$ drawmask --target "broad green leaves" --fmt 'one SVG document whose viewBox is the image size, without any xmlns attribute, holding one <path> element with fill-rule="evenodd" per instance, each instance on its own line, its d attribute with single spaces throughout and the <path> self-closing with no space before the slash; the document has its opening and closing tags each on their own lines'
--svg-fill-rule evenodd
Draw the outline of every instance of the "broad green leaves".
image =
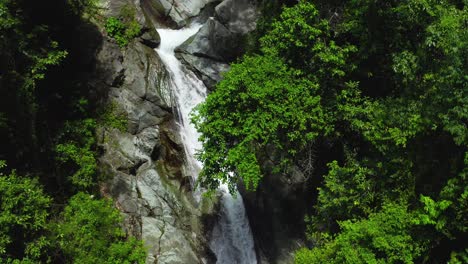
<svg viewBox="0 0 468 264">
<path fill-rule="evenodd" d="M 65 208 L 61 219 L 54 228 L 56 238 L 68 261 L 72 263 L 106 263 L 110 264 L 119 263 L 144 263 L 146 254 L 141 241 L 131 238 L 125 242 L 125 235 L 120 224 L 122 219 L 119 211 L 115 209 L 109 201 L 105 199 L 95 199 L 92 195 L 84 193 L 78 193 L 70 199 L 69 203 Z"/>
<path fill-rule="evenodd" d="M 424 247 L 417 242 L 412 236 L 411 231 L 413 227 L 412 220 L 414 217 L 412 213 L 408 211 L 407 206 L 395 204 L 385 204 L 381 211 L 370 215 L 368 219 L 357 221 L 346 221 L 340 222 L 341 232 L 334 238 L 326 242 L 322 246 L 311 249 L 302 249 L 298 251 L 295 257 L 295 263 L 300 264 L 329 263 L 333 264 L 350 263 L 373 263 L 377 264 L 392 263 L 413 263 L 419 255 L 420 256 Z"/>
<path fill-rule="evenodd" d="M 64 127 L 62 133 L 59 138 L 61 142 L 56 145 L 57 159 L 59 161 L 64 173 L 70 174 L 69 179 L 74 186 L 81 190 L 86 190 L 90 187 L 96 184 L 97 174 L 97 166 L 96 153 L 94 152 L 95 144 L 95 137 L 94 133 L 96 126 L 96 121 L 90 117 L 86 119 L 73 122 L 67 122 Z"/>
<path fill-rule="evenodd" d="M 279 58 L 267 56 L 244 57 L 242 63 L 232 65 L 231 69 L 217 88 L 198 109 L 193 118 L 198 130 L 202 133 L 201 139 L 204 148 L 199 157 L 204 163 L 204 168 L 201 174 L 201 183 L 215 189 L 220 181 L 235 184 L 241 177 L 249 188 L 255 189 L 262 175 L 260 168 L 259 156 L 270 144 L 287 154 L 286 158 L 294 156 L 306 143 L 314 140 L 317 136 L 330 130 L 330 126 L 325 123 L 326 115 L 321 108 L 317 85 L 303 77 L 300 71 L 289 69 Z"/>
<path fill-rule="evenodd" d="M 202 135 L 203 149 L 198 157 L 205 164 L 201 174 L 201 184 L 211 188 L 216 188 L 220 182 L 227 182 L 233 187 L 241 178 L 250 189 L 255 189 L 263 175 L 262 164 L 269 160 L 273 163 L 274 171 L 280 170 L 298 155 L 306 145 L 314 142 L 318 137 L 330 134 L 333 130 L 334 124 L 333 105 L 324 102 L 323 98 L 334 97 L 337 80 L 345 75 L 345 69 L 352 68 L 345 60 L 354 49 L 352 46 L 341 47 L 332 41 L 328 41 L 329 35 L 327 21 L 318 18 L 318 12 L 313 5 L 303 1 L 291 8 L 285 8 L 279 20 L 273 23 L 270 31 L 260 40 L 262 54 L 243 57 L 241 62 L 234 64 L 216 89 L 198 109 L 193 120 Z M 271 157 L 271 147 L 282 153 L 280 157 Z"/>
<path fill-rule="evenodd" d="M 14 171 L 8 175 L 0 174 L 0 260 L 2 262 L 16 258 L 38 260 L 43 255 L 42 248 L 46 247 L 50 244 L 43 235 L 46 229 L 49 212 L 49 208 L 52 200 L 43 192 L 42 188 L 36 179 L 18 176 Z M 5 163 L 1 163 L 0 168 L 4 167 Z"/>
</svg>

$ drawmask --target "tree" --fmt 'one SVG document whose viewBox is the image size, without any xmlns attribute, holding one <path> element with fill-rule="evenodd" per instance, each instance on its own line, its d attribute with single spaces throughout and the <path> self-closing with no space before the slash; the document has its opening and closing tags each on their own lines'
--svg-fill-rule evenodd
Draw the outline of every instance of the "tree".
<svg viewBox="0 0 468 264">
<path fill-rule="evenodd" d="M 95 144 L 95 137 L 94 133 L 96 128 L 96 120 L 88 117 L 87 119 L 79 120 L 72 122 L 66 122 L 62 131 L 58 138 L 59 143 L 56 145 L 57 159 L 59 162 L 59 167 L 65 175 L 70 175 L 68 179 L 74 187 L 80 190 L 86 190 L 95 185 L 97 178 L 97 166 L 96 153 L 94 152 Z"/>
<path fill-rule="evenodd" d="M 337 81 L 345 75 L 344 69 L 349 67 L 344 60 L 355 49 L 351 46 L 340 47 L 330 40 L 326 21 L 318 18 L 318 13 L 312 4 L 302 1 L 296 6 L 284 9 L 279 20 L 274 22 L 270 31 L 260 39 L 261 47 L 261 54 L 244 57 L 242 61 L 233 65 L 215 90 L 197 110 L 194 115 L 193 121 L 202 135 L 203 149 L 198 157 L 204 164 L 200 180 L 201 184 L 216 189 L 220 181 L 229 183 L 232 188 L 241 178 L 248 188 L 255 189 L 264 173 L 261 168 L 264 161 L 272 158 L 268 156 L 272 148 L 277 150 L 282 156 L 273 160 L 276 170 L 281 169 L 292 160 L 307 146 L 311 145 L 317 138 L 327 135 L 333 131 L 334 124 L 333 105 L 329 105 L 328 97 L 336 97 Z"/>
<path fill-rule="evenodd" d="M 119 211 L 112 206 L 111 202 L 105 199 L 96 199 L 92 195 L 84 193 L 79 193 L 72 197 L 62 213 L 60 221 L 56 223 L 53 229 L 57 242 L 64 254 L 66 261 L 72 263 L 107 263 L 111 264 L 118 263 L 144 263 L 146 254 L 141 241 L 139 241 L 132 237 L 127 240 L 121 225 L 122 218 Z"/>
<path fill-rule="evenodd" d="M 49 246 L 49 242 L 46 237 L 47 222 L 49 215 L 49 209 L 51 202 L 51 198 L 44 193 L 37 179 L 19 176 L 14 171 L 6 175 L 0 172 L 0 257 L 0 261 L 5 262 L 16 260 L 30 261 L 38 261 L 46 255 L 45 250 Z M 6 166 L 5 163 L 0 161 L 0 169 Z"/>
<path fill-rule="evenodd" d="M 316 249 L 299 251 L 297 260 L 307 263 L 307 259 L 314 259 L 315 263 L 396 263 L 427 262 L 432 258 L 440 262 L 463 259 L 465 250 L 457 246 L 466 234 L 467 220 L 466 192 L 468 96 L 466 81 L 468 32 L 466 28 L 468 16 L 466 4 L 461 1 L 427 0 L 385 1 L 366 0 L 362 1 L 316 1 L 322 9 L 318 10 L 310 1 L 300 1 L 294 6 L 284 8 L 278 18 L 269 25 L 263 25 L 262 30 L 269 29 L 259 40 L 260 48 L 257 54 L 247 56 L 235 64 L 194 115 L 194 121 L 202 136 L 203 148 L 199 156 L 205 166 L 201 174 L 201 184 L 215 189 L 221 180 L 234 186 L 241 179 L 253 190 L 262 177 L 274 177 L 271 168 L 282 169 L 299 163 L 306 146 L 319 146 L 324 153 L 316 153 L 316 170 L 309 172 L 316 180 L 304 182 L 319 190 L 314 214 L 308 217 L 311 223 L 308 234 Z M 374 243 L 386 238 L 404 253 L 400 256 L 383 244 Z M 385 224 L 386 219 L 395 223 L 401 220 L 403 224 L 396 228 Z M 354 247 L 359 247 L 357 255 L 344 256 Z M 405 223 L 403 216 L 413 219 Z"/>
<path fill-rule="evenodd" d="M 205 164 L 201 174 L 201 183 L 212 188 L 216 188 L 220 181 L 230 183 L 232 187 L 239 179 L 243 179 L 247 186 L 255 189 L 261 176 L 259 156 L 263 154 L 268 146 L 272 145 L 285 153 L 285 160 L 289 157 L 294 156 L 297 151 L 308 142 L 313 140 L 320 134 L 330 129 L 325 122 L 326 115 L 322 110 L 320 104 L 320 97 L 317 93 L 318 85 L 304 78 L 300 71 L 288 68 L 279 58 L 266 56 L 245 57 L 242 63 L 233 65 L 231 69 L 217 88 L 198 109 L 193 119 L 198 129 L 202 134 L 203 149 L 198 158 Z"/>
<path fill-rule="evenodd" d="M 368 219 L 357 221 L 346 221 L 340 222 L 341 232 L 335 237 L 312 249 L 302 249 L 298 251 L 295 257 L 295 263 L 300 264 L 329 263 L 412 263 L 420 256 L 424 249 L 423 245 L 413 238 L 411 231 L 413 225 L 414 215 L 408 211 L 406 205 L 392 204 L 385 204 L 380 212 L 371 214 Z"/>
</svg>

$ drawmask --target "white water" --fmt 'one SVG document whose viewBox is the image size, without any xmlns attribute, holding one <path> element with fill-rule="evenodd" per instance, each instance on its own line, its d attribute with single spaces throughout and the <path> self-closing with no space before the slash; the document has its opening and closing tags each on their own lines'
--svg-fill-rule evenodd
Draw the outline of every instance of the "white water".
<svg viewBox="0 0 468 264">
<path fill-rule="evenodd" d="M 188 162 L 186 170 L 192 176 L 196 179 L 202 165 L 199 161 L 194 158 L 194 154 L 202 147 L 198 139 L 199 135 L 195 128 L 190 122 L 190 113 L 195 106 L 204 101 L 207 94 L 207 90 L 202 81 L 197 78 L 195 74 L 185 68 L 175 56 L 174 49 L 197 32 L 202 25 L 193 25 L 187 28 L 178 30 L 164 29 L 158 29 L 161 39 L 160 47 L 156 50 L 171 75 L 171 84 L 174 94 L 173 94 L 177 107 L 178 120 L 180 127 L 180 134 L 183 141 Z M 218 264 L 257 264 L 252 234 L 246 214 L 242 198 L 239 193 L 235 198 L 229 194 L 226 186 L 222 186 L 221 190 L 222 194 L 222 205 L 220 218 L 213 230 L 210 246 L 216 255 Z"/>
</svg>

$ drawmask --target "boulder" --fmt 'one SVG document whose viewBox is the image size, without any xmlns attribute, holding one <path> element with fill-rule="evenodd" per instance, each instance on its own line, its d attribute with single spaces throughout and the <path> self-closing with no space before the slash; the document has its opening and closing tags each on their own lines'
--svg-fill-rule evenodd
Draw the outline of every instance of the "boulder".
<svg viewBox="0 0 468 264">
<path fill-rule="evenodd" d="M 179 27 L 184 27 L 187 23 L 188 19 L 192 18 L 198 15 L 200 12 L 208 3 L 216 1 L 217 0 L 152 0 L 151 7 L 163 18 L 168 17 Z"/>
<path fill-rule="evenodd" d="M 256 28 L 256 22 L 259 16 L 255 3 L 251 0 L 226 0 L 221 3 L 215 8 L 216 18 L 229 29 L 232 33 L 237 34 L 246 34 L 252 31 Z"/>
<path fill-rule="evenodd" d="M 152 36 L 149 32 L 144 32 L 140 37 L 140 41 L 145 45 L 153 49 L 158 47 L 160 43 L 160 39 L 157 39 Z"/>
<path fill-rule="evenodd" d="M 213 89 L 216 84 L 222 79 L 222 73 L 229 71 L 229 64 L 212 60 L 207 58 L 195 56 L 190 54 L 180 53 L 177 57 L 186 65 L 204 82 L 205 86 L 209 88 L 209 89 Z"/>
<path fill-rule="evenodd" d="M 222 79 L 222 73 L 229 69 L 228 63 L 232 61 L 241 53 L 239 44 L 232 33 L 223 25 L 213 18 L 209 18 L 196 34 L 176 49 L 176 56 L 200 78 L 210 90 Z"/>
<path fill-rule="evenodd" d="M 232 61 L 238 54 L 238 50 L 239 48 L 233 35 L 226 27 L 213 18 L 209 18 L 196 34 L 177 48 L 176 52 L 183 53 L 210 59 L 215 61 L 226 62 Z"/>
<path fill-rule="evenodd" d="M 216 83 L 222 79 L 222 73 L 229 69 L 228 64 L 232 62 L 244 53 L 245 35 L 255 29 L 258 16 L 256 5 L 251 0 L 226 0 L 215 6 L 215 17 L 210 17 L 193 37 L 189 39 L 176 49 L 177 56 L 190 69 L 196 73 L 209 89 L 213 89 Z"/>
</svg>

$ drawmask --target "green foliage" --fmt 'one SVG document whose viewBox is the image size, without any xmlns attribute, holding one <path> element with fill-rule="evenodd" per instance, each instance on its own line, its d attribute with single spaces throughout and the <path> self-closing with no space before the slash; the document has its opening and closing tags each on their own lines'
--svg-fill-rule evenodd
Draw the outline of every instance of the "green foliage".
<svg viewBox="0 0 468 264">
<path fill-rule="evenodd" d="M 310 249 L 302 249 L 297 252 L 295 258 L 295 263 L 302 264 L 325 263 L 335 263 L 339 264 L 346 263 L 413 263 L 424 249 L 417 241 L 413 239 L 410 231 L 413 225 L 412 220 L 415 217 L 408 211 L 406 206 L 395 204 L 388 204 L 383 206 L 380 212 L 371 214 L 368 219 L 357 221 L 345 221 L 340 223 L 342 231 L 337 236 L 320 246 Z"/>
<path fill-rule="evenodd" d="M 305 176 L 320 177 L 306 183 L 319 190 L 314 214 L 309 216 L 308 236 L 317 248 L 300 250 L 296 257 L 297 263 L 418 263 L 459 261 L 467 254 L 452 246 L 463 240 L 468 224 L 467 156 L 468 140 L 467 119 L 468 91 L 466 81 L 468 32 L 466 28 L 468 17 L 466 2 L 458 1 L 420 0 L 397 1 L 315 1 L 320 10 L 308 1 L 299 1 L 291 7 L 284 8 L 281 14 L 270 24 L 261 26 L 265 34 L 259 40 L 259 54 L 250 54 L 235 64 L 194 115 L 193 120 L 201 134 L 203 149 L 198 157 L 204 164 L 200 180 L 203 186 L 215 188 L 222 182 L 228 182 L 233 187 L 241 179 L 253 190 L 264 177 L 275 177 L 277 171 L 271 165 L 286 172 L 289 165 L 299 165 L 305 146 L 315 146 L 324 152 L 317 154 L 316 170 Z"/>
<path fill-rule="evenodd" d="M 78 193 L 70 199 L 69 203 L 64 210 L 60 221 L 55 225 L 54 230 L 56 234 L 58 243 L 63 251 L 68 262 L 73 263 L 107 263 L 111 264 L 118 263 L 144 263 L 146 254 L 141 241 L 131 238 L 125 241 L 125 235 L 120 224 L 122 220 L 119 211 L 112 206 L 111 202 L 105 199 L 96 199 L 91 195 L 84 193 Z"/>
<path fill-rule="evenodd" d="M 412 203 L 414 210 L 412 224 L 420 226 L 415 233 L 408 232 L 414 240 L 422 239 L 427 246 L 425 256 L 410 261 L 426 263 L 431 257 L 444 261 L 448 260 L 448 255 L 426 256 L 447 241 L 457 241 L 466 233 L 468 222 L 466 217 L 467 207 L 466 169 L 467 163 L 463 161 L 467 149 L 466 105 L 468 98 L 465 75 L 462 70 L 466 68 L 466 59 L 467 32 L 463 27 L 467 20 L 467 12 L 444 2 L 434 1 L 411 1 L 381 5 L 355 1 L 348 5 L 344 21 L 338 26 L 339 34 L 356 36 L 364 49 L 360 50 L 360 56 L 356 63 L 361 76 L 366 76 L 362 83 L 376 82 L 374 75 L 380 75 L 387 83 L 380 93 L 370 92 L 368 87 L 358 83 L 348 83 L 347 88 L 342 90 L 337 98 L 337 117 L 347 124 L 346 130 L 340 133 L 359 135 L 367 144 L 357 145 L 361 165 L 354 170 L 340 168 L 332 165 L 319 194 L 316 218 L 312 217 L 309 236 L 320 243 L 321 231 L 336 232 L 332 221 L 356 218 L 356 213 L 345 214 L 351 209 L 361 209 L 360 219 L 386 200 L 415 201 L 419 195 L 421 203 Z M 370 11 L 386 26 L 386 36 L 381 35 L 369 20 Z M 352 204 L 353 200 L 362 205 L 362 197 L 373 197 L 372 202 L 363 208 Z M 320 250 L 314 251 L 315 257 L 330 249 L 335 255 L 338 249 L 329 245 Z M 363 178 L 360 170 L 371 168 L 375 176 Z M 383 59 L 369 71 L 369 64 L 376 64 L 375 56 Z M 409 34 L 418 34 L 419 38 L 401 39 Z M 355 260 L 346 263 L 374 263 L 364 259 L 359 261 Z M 343 224 L 337 238 L 347 234 Z M 442 155 L 433 154 L 441 149 L 440 144 L 444 144 Z M 337 179 L 337 172 L 347 173 Z M 355 142 L 348 142 L 348 146 L 356 146 Z M 363 186 L 370 186 L 369 192 L 364 190 Z M 416 243 L 408 241 L 408 247 Z M 329 237 L 327 232 L 322 239 Z M 323 255 L 322 261 L 329 257 Z"/>
<path fill-rule="evenodd" d="M 341 221 L 347 219 L 354 219 L 366 216 L 373 211 L 377 199 L 375 189 L 377 185 L 373 176 L 375 172 L 368 168 L 360 166 L 355 162 L 351 162 L 346 167 L 340 167 L 336 161 L 328 164 L 329 168 L 329 172 L 324 178 L 323 186 L 318 188 L 319 194 L 317 204 L 317 214 L 324 222 L 328 222 L 332 219 L 335 221 Z"/>
<path fill-rule="evenodd" d="M 60 205 L 78 190 L 89 190 L 98 183 L 95 136 L 97 110 L 91 107 L 90 88 L 83 79 L 83 72 L 88 73 L 91 60 L 81 59 L 83 50 L 90 55 L 97 44 L 94 34 L 98 32 L 85 17 L 94 18 L 100 13 L 96 0 L 58 0 L 44 1 L 0 0 L 0 95 L 0 171 L 6 171 L 6 160 L 19 170 L 20 177 L 16 172 L 0 173 L 0 263 L 144 263 L 145 255 L 141 241 L 131 238 L 127 240 L 119 225 L 122 219 L 118 213 L 107 200 L 94 200 L 82 193 L 73 197 L 63 213 L 64 222 L 59 225 L 50 222 L 55 219 L 62 209 Z M 124 123 L 120 115 L 109 112 L 104 118 L 107 124 L 121 129 Z M 126 34 L 131 37 L 139 33 L 139 25 L 131 22 Z M 77 48 L 84 43 L 88 48 Z M 53 207 L 50 196 L 54 197 Z M 38 181 L 44 184 L 44 190 Z"/>
<path fill-rule="evenodd" d="M 124 6 L 121 11 L 119 17 L 109 17 L 105 24 L 105 28 L 109 36 L 115 39 L 118 45 L 123 48 L 123 47 L 127 46 L 129 42 L 139 35 L 141 31 L 141 26 L 135 18 L 135 10 L 129 6 Z"/>
<path fill-rule="evenodd" d="M 456 177 L 450 178 L 444 186 L 436 199 L 427 196 L 421 195 L 420 201 L 423 206 L 419 210 L 418 217 L 415 222 L 420 225 L 432 226 L 438 234 L 438 239 L 447 238 L 454 241 L 461 234 L 468 232 L 468 178 L 468 160 L 465 160 L 465 166 L 461 173 Z"/>
<path fill-rule="evenodd" d="M 456 252 L 452 252 L 450 258 L 450 259 L 448 262 L 448 264 L 460 264 L 467 263 L 468 261 L 468 249 L 467 247 L 464 251 Z"/>
<path fill-rule="evenodd" d="M 233 187 L 241 177 L 249 188 L 255 189 L 262 175 L 260 164 L 270 157 L 266 148 L 272 146 L 284 154 L 279 160 L 274 160 L 276 171 L 287 164 L 307 145 L 313 142 L 320 136 L 328 135 L 333 129 L 335 120 L 331 106 L 323 103 L 323 97 L 327 98 L 335 95 L 331 92 L 337 82 L 330 77 L 344 77 L 344 69 L 351 67 L 344 61 L 355 48 L 351 46 L 340 47 L 333 42 L 325 41 L 329 34 L 326 21 L 318 19 L 318 13 L 312 4 L 301 1 L 297 6 L 284 9 L 280 20 L 273 23 L 271 29 L 260 41 L 263 55 L 247 56 L 239 63 L 233 65 L 231 71 L 227 73 L 216 89 L 199 108 L 193 120 L 202 135 L 203 149 L 198 158 L 205 164 L 201 174 L 201 184 L 215 189 L 220 181 L 229 183 Z M 309 71 L 316 73 L 311 75 Z"/>
<path fill-rule="evenodd" d="M 0 112 L 0 129 L 3 129 L 7 127 L 7 120 L 5 115 L 3 115 L 5 114 Z"/>
<path fill-rule="evenodd" d="M 59 137 L 60 143 L 56 145 L 57 159 L 60 162 L 65 173 L 71 175 L 69 179 L 74 186 L 80 189 L 86 189 L 96 184 L 97 170 L 97 166 L 96 153 L 94 152 L 95 144 L 95 137 L 94 133 L 96 126 L 96 121 L 90 118 L 72 122 L 67 122 L 64 127 L 62 133 Z"/>
<path fill-rule="evenodd" d="M 69 55 L 49 33 L 49 25 L 35 22 L 31 13 L 37 3 L 29 5 L 26 1 L 8 0 L 2 0 L 0 4 L 0 91 L 2 95 L 0 99 L 0 128 L 2 151 L 2 155 L 14 156 L 10 152 L 16 152 L 15 160 L 25 160 L 24 164 L 36 162 L 31 156 L 38 147 L 36 125 L 39 108 L 38 96 L 42 91 L 40 86 L 45 80 L 46 73 L 55 68 Z"/>
<path fill-rule="evenodd" d="M 68 4 L 69 4 L 71 9 L 75 14 L 80 15 L 85 15 L 92 18 L 97 16 L 99 14 L 99 10 L 98 1 L 100 0 L 67 0 Z"/>
<path fill-rule="evenodd" d="M 203 149 L 198 158 L 205 164 L 201 174 L 201 183 L 212 188 L 216 188 L 220 182 L 228 182 L 233 186 L 241 177 L 249 188 L 256 188 L 262 174 L 260 170 L 260 162 L 257 156 L 269 146 L 273 145 L 280 150 L 285 152 L 288 158 L 294 156 L 301 147 L 312 141 L 320 134 L 331 129 L 325 123 L 326 115 L 320 107 L 320 97 L 317 93 L 317 85 L 303 77 L 300 71 L 289 69 L 279 58 L 263 56 L 244 57 L 242 64 L 233 64 L 231 69 L 217 88 L 198 109 L 193 118 L 197 128 L 202 134 Z"/>
<path fill-rule="evenodd" d="M 105 107 L 102 112 L 98 114 L 98 122 L 102 125 L 106 127 L 113 128 L 120 130 L 121 132 L 125 132 L 127 130 L 128 120 L 126 113 L 120 109 L 118 107 L 115 103 L 111 103 Z"/>
<path fill-rule="evenodd" d="M 270 31 L 260 39 L 262 50 L 265 54 L 272 54 L 284 58 L 286 62 L 295 68 L 304 70 L 313 74 L 309 78 L 317 79 L 322 83 L 330 80 L 335 81 L 345 75 L 345 70 L 349 69 L 352 65 L 346 63 L 346 59 L 356 48 L 350 45 L 338 46 L 330 37 L 329 22 L 325 19 L 320 19 L 318 11 L 313 4 L 306 1 L 299 1 L 299 3 L 290 8 L 285 8 L 281 14 L 279 20 L 272 23 Z"/>
<path fill-rule="evenodd" d="M 49 244 L 43 235 L 47 225 L 51 200 L 43 191 L 41 186 L 36 179 L 18 176 L 14 171 L 7 175 L 0 173 L 0 261 L 4 262 L 13 261 L 13 259 L 38 260 L 44 255 L 44 250 Z M 4 162 L 0 162 L 0 168 L 7 166 Z"/>
</svg>

